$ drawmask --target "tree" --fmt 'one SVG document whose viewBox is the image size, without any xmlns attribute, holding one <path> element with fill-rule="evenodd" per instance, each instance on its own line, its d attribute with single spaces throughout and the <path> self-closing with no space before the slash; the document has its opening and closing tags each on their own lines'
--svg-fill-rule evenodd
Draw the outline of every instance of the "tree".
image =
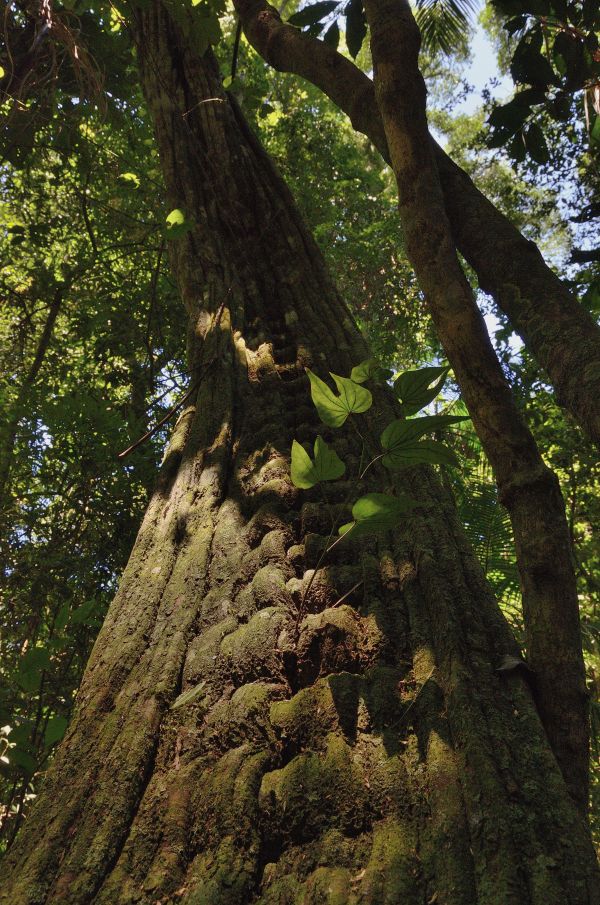
<svg viewBox="0 0 600 905">
<path fill-rule="evenodd" d="M 320 429 L 356 467 L 363 442 L 337 440 L 320 426 L 309 402 L 304 367 L 346 375 L 368 353 L 286 188 L 230 97 L 224 92 L 211 52 L 200 57 L 166 7 L 157 3 L 136 11 L 134 27 L 143 85 L 154 124 L 177 233 L 169 242 L 172 268 L 188 313 L 192 398 L 181 414 L 127 569 L 90 659 L 78 698 L 77 712 L 26 827 L 8 856 L 0 901 L 15 903 L 111 903 L 173 901 L 218 903 L 330 901 L 569 902 L 591 903 L 597 899 L 597 872 L 585 823 L 571 800 L 541 728 L 522 666 L 504 669 L 518 651 L 458 525 L 454 505 L 430 468 L 399 471 L 393 485 L 419 502 L 406 530 L 342 542 L 312 577 L 329 532 L 327 508 L 316 495 L 307 501 L 288 479 L 291 439 L 311 440 Z M 375 406 L 366 414 L 367 442 L 396 414 L 389 392 L 377 389 Z M 348 487 L 341 482 L 329 506 L 343 506 Z"/>
<path fill-rule="evenodd" d="M 480 193 L 466 173 L 454 163 L 432 138 L 433 151 L 439 174 L 446 212 L 457 248 L 476 273 L 481 288 L 492 295 L 499 310 L 505 314 L 548 375 L 555 389 L 558 402 L 568 410 L 596 443 L 600 442 L 600 420 L 596 408 L 595 367 L 588 367 L 587 362 L 595 361 L 600 347 L 598 325 L 547 265 L 535 245 L 527 241 L 502 213 Z M 351 62 L 330 46 L 282 22 L 280 15 L 266 0 L 236 0 L 235 5 L 249 41 L 269 64 L 281 71 L 296 73 L 322 89 L 349 117 L 355 129 L 367 135 L 386 160 L 390 159 L 384 125 L 375 98 L 373 82 Z M 517 6 L 527 9 L 529 5 L 525 2 Z"/>
</svg>

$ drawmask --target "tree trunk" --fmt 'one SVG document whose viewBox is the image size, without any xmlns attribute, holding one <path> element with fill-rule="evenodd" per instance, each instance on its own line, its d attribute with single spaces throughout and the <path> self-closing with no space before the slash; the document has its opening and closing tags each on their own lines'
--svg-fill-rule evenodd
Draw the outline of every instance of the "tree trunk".
<svg viewBox="0 0 600 905">
<path fill-rule="evenodd" d="M 365 0 L 364 6 L 369 29 L 376 96 L 384 125 L 398 189 L 400 215 L 407 253 L 428 302 L 435 327 L 497 481 L 500 501 L 506 506 L 511 519 L 520 578 L 528 663 L 533 672 L 539 714 L 569 790 L 585 815 L 589 806 L 589 711 L 581 637 L 577 589 L 565 508 L 557 477 L 544 462 L 501 367 L 471 289 L 457 257 L 429 135 L 426 111 L 426 87 L 418 66 L 421 37 L 408 0 Z"/>
<path fill-rule="evenodd" d="M 545 262 L 537 246 L 523 236 L 502 212 L 480 192 L 466 173 L 431 139 L 448 217 L 456 246 L 476 273 L 481 289 L 490 294 L 548 376 L 555 389 L 558 403 L 571 413 L 596 444 L 600 446 L 600 329 L 594 319 Z M 325 43 L 282 22 L 278 11 L 265 0 L 233 0 L 249 41 L 270 65 L 280 71 L 296 73 L 318 87 L 348 115 L 355 129 L 367 135 L 386 161 L 391 161 L 383 122 L 376 102 L 373 82 L 349 60 Z"/>
<path fill-rule="evenodd" d="M 189 315 L 192 370 L 200 384 L 195 403 L 180 418 L 131 558 L 87 667 L 75 717 L 33 812 L 7 860 L 0 901 L 12 905 L 152 905 L 180 902 L 197 905 L 437 902 L 450 905 L 600 902 L 594 850 L 551 754 L 522 675 L 496 671 L 516 646 L 459 528 L 452 503 L 428 468 L 405 471 L 401 483 L 421 505 L 405 533 L 339 544 L 319 570 L 303 605 L 303 595 L 328 532 L 326 507 L 289 483 L 291 438 L 312 439 L 318 429 L 302 367 L 346 373 L 367 353 L 288 192 L 221 86 L 211 55 L 198 59 L 162 6 L 152 2 L 135 16 L 143 85 L 156 129 L 170 202 L 195 219 L 192 231 L 172 242 L 172 262 Z M 374 437 L 392 414 L 391 401 L 382 393 L 365 422 Z M 336 442 L 349 467 L 360 456 L 356 442 L 345 438 Z M 332 485 L 331 505 L 345 498 L 349 481 Z"/>
<path fill-rule="evenodd" d="M 8 412 L 4 414 L 5 420 L 0 430 L 0 509 L 9 507 L 9 503 L 5 496 L 7 484 L 10 476 L 18 433 L 19 423 L 25 411 L 28 397 L 43 364 L 51 342 L 56 320 L 60 311 L 66 289 L 71 286 L 61 282 L 56 289 L 48 309 L 48 313 L 38 342 L 33 360 L 26 373 L 13 403 Z"/>
</svg>

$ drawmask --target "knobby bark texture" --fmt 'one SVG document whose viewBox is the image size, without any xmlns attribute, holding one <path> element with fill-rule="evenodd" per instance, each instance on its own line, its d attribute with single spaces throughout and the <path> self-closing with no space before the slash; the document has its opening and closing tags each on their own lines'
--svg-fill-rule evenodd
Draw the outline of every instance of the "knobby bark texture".
<svg viewBox="0 0 600 905">
<path fill-rule="evenodd" d="M 322 563 L 304 600 L 304 595 L 329 534 L 328 508 L 288 480 L 291 439 L 312 440 L 320 428 L 347 461 L 349 480 L 331 486 L 329 508 L 343 508 L 361 452 L 354 434 L 329 436 L 316 422 L 303 367 L 346 374 L 367 352 L 284 185 L 225 93 L 210 55 L 199 59 L 163 6 L 152 2 L 136 13 L 135 29 L 143 85 L 156 130 L 170 202 L 194 217 L 194 229 L 172 244 L 172 262 L 190 317 L 190 349 L 196 375 L 210 361 L 195 402 L 180 417 L 128 567 L 91 657 L 78 698 L 77 712 L 32 814 L 5 863 L 0 901 L 12 905 L 167 905 L 282 905 L 424 903 L 521 905 L 564 901 L 597 905 L 600 899 L 596 861 L 584 821 L 569 796 L 521 675 L 496 671 L 515 644 L 456 521 L 454 506 L 428 468 L 405 471 L 399 483 L 420 505 L 405 532 L 339 544 Z M 394 412 L 384 392 L 364 422 L 371 437 Z"/>
<path fill-rule="evenodd" d="M 420 33 L 407 0 L 365 0 L 365 10 L 370 31 L 376 97 L 383 121 L 399 194 L 399 209 L 407 253 L 427 299 L 437 333 L 455 373 L 478 434 L 496 475 L 500 498 L 511 516 L 521 582 L 528 657 L 535 683 L 537 704 L 543 723 L 570 790 L 582 811 L 587 813 L 589 789 L 589 712 L 580 631 L 578 600 L 565 507 L 556 476 L 543 461 L 533 437 L 519 411 L 490 340 L 485 324 L 459 261 L 446 214 L 437 168 L 430 144 L 426 112 L 426 89 L 418 64 Z"/>
<path fill-rule="evenodd" d="M 490 294 L 547 374 L 556 391 L 557 401 L 573 416 L 596 443 L 600 445 L 600 327 L 545 262 L 536 245 L 524 237 L 511 223 L 476 187 L 470 177 L 430 138 L 442 188 L 445 206 L 456 246 L 476 273 L 481 289 Z M 355 129 L 367 135 L 388 163 L 390 156 L 385 129 L 376 100 L 373 82 L 349 60 L 324 43 L 282 22 L 279 13 L 264 0 L 234 0 L 249 41 L 266 62 L 278 70 L 297 74 L 321 89 L 348 116 Z"/>
</svg>

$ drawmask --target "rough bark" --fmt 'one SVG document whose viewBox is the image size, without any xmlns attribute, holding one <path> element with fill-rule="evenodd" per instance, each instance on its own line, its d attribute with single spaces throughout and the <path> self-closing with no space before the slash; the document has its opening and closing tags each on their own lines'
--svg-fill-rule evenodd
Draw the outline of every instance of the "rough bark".
<svg viewBox="0 0 600 905">
<path fill-rule="evenodd" d="M 490 294 L 547 374 L 556 391 L 557 401 L 575 418 L 596 444 L 600 444 L 600 327 L 545 262 L 536 245 L 525 238 L 497 208 L 480 192 L 466 173 L 430 137 L 441 183 L 445 205 L 456 246 L 476 273 L 482 290 Z M 297 74 L 317 86 L 348 115 L 355 129 L 367 135 L 388 163 L 390 158 L 384 127 L 375 98 L 373 82 L 350 61 L 325 44 L 282 22 L 278 12 L 264 0 L 234 0 L 248 40 L 266 62 L 278 70 Z"/>
<path fill-rule="evenodd" d="M 365 10 L 370 31 L 376 97 L 386 132 L 391 161 L 398 187 L 400 216 L 407 253 L 427 299 L 437 333 L 456 376 L 478 434 L 496 476 L 500 499 L 510 513 L 521 581 L 528 659 L 535 681 L 538 710 L 568 787 L 583 813 L 587 813 L 589 792 L 589 717 L 576 584 L 565 507 L 556 475 L 544 464 L 535 441 L 517 405 L 494 350 L 470 286 L 458 259 L 444 205 L 438 172 L 430 144 L 426 112 L 426 87 L 419 68 L 420 33 L 407 0 L 365 0 Z"/>
<path fill-rule="evenodd" d="M 196 372 L 213 359 L 194 402 L 180 418 L 132 556 L 85 673 L 75 717 L 27 825 L 5 864 L 0 900 L 11 905 L 151 905 L 180 902 L 197 905 L 437 902 L 452 904 L 599 903 L 598 873 L 585 824 L 567 793 L 522 677 L 495 670 L 514 642 L 456 522 L 454 507 L 431 471 L 412 469 L 401 482 L 422 505 L 406 532 L 370 542 L 340 544 L 318 573 L 304 609 L 301 598 L 329 529 L 325 508 L 288 481 L 291 438 L 312 439 L 317 429 L 302 366 L 347 373 L 366 350 L 286 189 L 223 91 L 211 58 L 198 59 L 162 6 L 152 2 L 135 16 L 142 80 L 155 125 L 170 202 L 194 215 L 195 229 L 172 245 L 175 271 L 191 320 L 190 342 Z M 373 434 L 391 414 L 391 403 L 384 393 L 368 423 Z M 349 465 L 359 457 L 353 438 L 337 445 Z M 194 701 L 174 708 L 180 691 L 198 690 Z M 336 601 L 360 580 L 363 584 L 340 606 Z M 347 495 L 342 481 L 331 504 Z"/>
</svg>

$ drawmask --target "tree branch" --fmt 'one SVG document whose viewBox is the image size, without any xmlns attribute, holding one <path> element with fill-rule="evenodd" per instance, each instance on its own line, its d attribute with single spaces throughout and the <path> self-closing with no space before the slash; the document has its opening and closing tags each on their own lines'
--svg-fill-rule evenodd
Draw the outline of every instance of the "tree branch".
<svg viewBox="0 0 600 905">
<path fill-rule="evenodd" d="M 558 402 L 567 409 L 596 442 L 600 445 L 600 329 L 588 313 L 546 264 L 535 244 L 526 239 L 496 207 L 478 190 L 468 175 L 430 137 L 441 183 L 446 211 L 456 246 L 477 274 L 480 287 L 491 295 L 548 375 L 556 390 Z M 349 60 L 324 43 L 282 22 L 278 12 L 264 0 L 233 0 L 248 40 L 266 62 L 278 70 L 299 75 L 318 87 L 349 117 L 353 127 L 371 140 L 386 161 L 390 160 L 385 131 L 377 106 L 372 81 Z"/>
<path fill-rule="evenodd" d="M 400 215 L 408 255 L 427 299 L 437 332 L 455 373 L 481 442 L 495 473 L 500 497 L 511 517 L 523 595 L 523 607 L 529 663 L 535 677 L 535 695 L 539 713 L 569 790 L 584 814 L 588 807 L 589 737 L 585 679 L 576 586 L 565 509 L 557 478 L 543 462 L 536 444 L 520 412 L 491 343 L 485 324 L 457 256 L 429 135 L 426 112 L 426 88 L 418 66 L 420 34 L 407 0 L 365 0 L 365 11 L 370 29 L 376 98 L 384 122 L 390 155 L 398 186 Z"/>
</svg>

